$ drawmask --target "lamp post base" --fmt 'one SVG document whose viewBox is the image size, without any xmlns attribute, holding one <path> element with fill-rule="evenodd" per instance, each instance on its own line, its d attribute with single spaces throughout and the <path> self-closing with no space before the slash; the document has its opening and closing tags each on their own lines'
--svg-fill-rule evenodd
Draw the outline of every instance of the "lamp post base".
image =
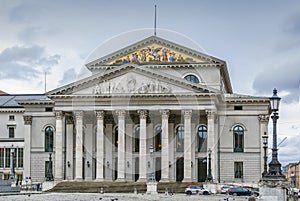
<svg viewBox="0 0 300 201">
<path fill-rule="evenodd" d="M 285 200 L 287 199 L 286 190 L 288 186 L 288 184 L 287 180 L 283 177 L 263 177 L 259 185 L 259 193 L 260 191 L 261 200 L 266 201 L 280 201 Z"/>
<path fill-rule="evenodd" d="M 147 184 L 147 190 L 146 194 L 158 194 L 157 189 L 157 182 L 155 181 L 148 181 Z"/>
</svg>

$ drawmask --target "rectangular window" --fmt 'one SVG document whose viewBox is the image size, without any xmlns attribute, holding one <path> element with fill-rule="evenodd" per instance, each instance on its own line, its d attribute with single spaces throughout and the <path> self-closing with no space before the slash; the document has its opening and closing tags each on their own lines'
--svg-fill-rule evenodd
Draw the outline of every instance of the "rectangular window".
<svg viewBox="0 0 300 201">
<path fill-rule="evenodd" d="M 243 110 L 243 106 L 234 106 L 234 110 Z"/>
<path fill-rule="evenodd" d="M 17 152 L 18 156 L 18 166 L 19 168 L 23 168 L 23 148 L 18 148 L 18 154 Z"/>
<path fill-rule="evenodd" d="M 13 115 L 9 115 L 9 121 L 14 121 L 15 120 L 15 116 Z"/>
<path fill-rule="evenodd" d="M 5 168 L 9 168 L 10 166 L 10 148 L 5 148 Z"/>
<path fill-rule="evenodd" d="M 4 158 L 5 160 L 4 156 L 5 152 L 4 148 L 0 148 L 0 168 L 4 168 Z"/>
<path fill-rule="evenodd" d="M 52 112 L 53 110 L 53 108 L 51 107 L 46 107 L 45 110 L 45 112 Z"/>
<path fill-rule="evenodd" d="M 9 138 L 14 138 L 15 136 L 15 129 L 16 128 L 12 127 L 7 128 L 9 129 Z"/>
<path fill-rule="evenodd" d="M 234 178 L 243 178 L 243 162 L 234 162 Z"/>
</svg>

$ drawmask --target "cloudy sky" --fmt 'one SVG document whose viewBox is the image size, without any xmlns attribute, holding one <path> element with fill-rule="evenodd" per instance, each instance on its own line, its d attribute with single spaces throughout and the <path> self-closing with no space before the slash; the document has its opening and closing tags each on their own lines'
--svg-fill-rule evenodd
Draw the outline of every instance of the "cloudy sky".
<svg viewBox="0 0 300 201">
<path fill-rule="evenodd" d="M 44 83 L 45 71 L 47 75 L 47 91 L 79 79 L 88 74 L 83 66 L 96 48 L 109 49 L 107 42 L 123 33 L 133 32 L 137 30 L 148 30 L 151 36 L 154 18 L 154 4 L 157 4 L 157 18 L 158 36 L 163 33 L 160 29 L 183 35 L 207 53 L 227 62 L 233 88 L 235 93 L 264 96 L 271 96 L 273 87 L 277 88 L 282 99 L 278 128 L 279 142 L 285 139 L 279 147 L 279 159 L 283 164 L 300 160 L 298 147 L 300 143 L 300 104 L 299 100 L 300 86 L 300 0 L 268 0 L 264 1 L 258 0 L 247 1 L 239 0 L 218 1 L 214 0 L 88 0 L 54 0 L 48 1 L 26 0 L 0 0 L 0 89 L 10 94 L 27 93 L 44 93 L 45 87 Z"/>
</svg>

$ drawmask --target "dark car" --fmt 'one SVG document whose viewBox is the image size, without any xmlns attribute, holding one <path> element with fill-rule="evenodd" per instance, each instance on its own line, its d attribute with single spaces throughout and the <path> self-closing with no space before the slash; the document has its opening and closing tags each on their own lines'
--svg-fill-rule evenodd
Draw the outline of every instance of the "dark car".
<svg viewBox="0 0 300 201">
<path fill-rule="evenodd" d="M 227 193 L 230 195 L 238 196 L 242 196 L 242 195 L 246 196 L 250 196 L 251 195 L 251 191 L 249 189 L 241 187 L 236 187 L 238 188 L 232 188 L 228 189 Z"/>
</svg>

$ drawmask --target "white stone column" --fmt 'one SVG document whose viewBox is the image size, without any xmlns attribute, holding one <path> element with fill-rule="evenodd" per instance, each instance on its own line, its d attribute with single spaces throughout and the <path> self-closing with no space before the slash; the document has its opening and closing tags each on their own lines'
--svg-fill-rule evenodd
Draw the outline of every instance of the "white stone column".
<svg viewBox="0 0 300 201">
<path fill-rule="evenodd" d="M 169 178 L 169 160 L 170 162 L 169 153 L 169 127 L 168 123 L 169 114 L 170 114 L 169 110 L 163 110 L 161 111 L 162 119 L 162 141 L 161 160 L 161 181 L 165 182 L 170 181 Z"/>
<path fill-rule="evenodd" d="M 101 181 L 105 180 L 104 179 L 104 148 L 105 150 L 104 143 L 104 111 L 96 111 L 97 125 L 97 130 L 96 145 L 97 149 L 96 154 L 96 180 Z"/>
<path fill-rule="evenodd" d="M 73 120 L 72 116 L 66 116 L 66 120 L 67 124 L 66 129 L 66 134 L 67 134 L 66 139 L 67 143 L 66 141 L 66 179 L 71 180 L 73 179 L 73 165 L 74 167 L 73 158 Z"/>
<path fill-rule="evenodd" d="M 24 120 L 24 156 L 23 155 L 24 161 L 23 159 L 24 164 L 24 168 L 23 177 L 30 177 L 31 175 L 31 141 L 32 123 L 32 116 L 26 115 L 23 116 Z M 22 180 L 25 181 L 25 179 Z"/>
<path fill-rule="evenodd" d="M 145 110 L 141 110 L 138 112 L 140 116 L 140 136 L 139 155 L 139 182 L 146 182 L 147 180 L 147 136 L 146 125 L 147 111 Z"/>
<path fill-rule="evenodd" d="M 82 180 L 82 174 L 83 166 L 82 162 L 83 154 L 83 119 L 82 121 L 83 116 L 83 112 L 81 111 L 77 111 L 75 112 L 76 124 L 76 143 L 75 156 L 76 160 L 75 171 L 75 179 L 78 180 Z"/>
<path fill-rule="evenodd" d="M 211 171 L 213 179 L 214 182 L 217 178 L 216 179 L 217 173 L 217 150 L 218 146 L 217 145 L 217 137 L 215 131 L 215 111 L 210 110 L 206 110 L 207 118 L 207 127 L 208 131 L 207 142 L 207 150 L 210 149 L 211 151 Z M 207 163 L 207 169 L 208 171 L 208 167 L 209 163 Z M 208 153 L 207 156 L 208 158 Z"/>
<path fill-rule="evenodd" d="M 184 177 L 183 182 L 192 182 L 192 159 L 191 148 L 192 144 L 191 127 L 191 122 L 192 110 L 184 110 Z"/>
<path fill-rule="evenodd" d="M 118 110 L 120 111 L 116 111 L 116 113 L 118 116 L 118 176 L 117 181 L 125 181 L 125 161 L 126 157 L 125 152 L 125 118 L 126 112 L 123 110 Z"/>
<path fill-rule="evenodd" d="M 62 111 L 55 111 L 56 123 L 55 142 L 55 169 L 54 167 L 55 172 L 54 176 L 54 180 L 59 181 L 63 179 L 63 154 L 62 150 L 63 144 L 63 120 L 62 122 L 63 115 Z"/>
</svg>

